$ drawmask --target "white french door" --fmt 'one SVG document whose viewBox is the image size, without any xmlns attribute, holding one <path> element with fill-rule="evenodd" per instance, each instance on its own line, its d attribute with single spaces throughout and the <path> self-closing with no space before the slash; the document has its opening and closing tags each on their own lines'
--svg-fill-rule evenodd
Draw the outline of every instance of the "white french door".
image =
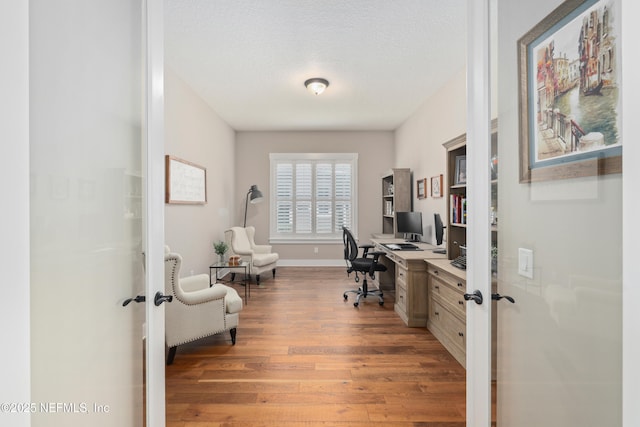
<svg viewBox="0 0 640 427">
<path fill-rule="evenodd" d="M 634 407 L 640 399 L 640 348 L 637 331 L 640 316 L 632 305 L 640 298 L 640 264 L 635 260 L 640 230 L 637 219 L 640 150 L 635 142 L 634 118 L 640 113 L 637 101 L 640 90 L 635 74 L 639 61 L 635 46 L 640 31 L 634 21 L 640 10 L 638 3 L 631 0 L 612 2 L 620 19 L 614 23 L 621 26 L 619 66 L 624 90 L 620 94 L 620 135 L 623 141 L 623 173 L 528 184 L 519 184 L 518 163 L 517 39 L 563 2 L 559 0 L 524 1 L 468 0 L 467 7 L 469 25 L 468 52 L 468 182 L 469 206 L 468 246 L 468 293 L 478 289 L 490 301 L 490 271 L 489 188 L 490 118 L 498 117 L 498 154 L 499 163 L 498 194 L 498 292 L 515 297 L 515 303 L 497 302 L 496 390 L 496 426 L 640 426 L 640 416 Z M 491 304 L 476 305 L 470 302 L 467 307 L 467 426 L 488 427 L 491 423 L 491 315 Z M 519 274 L 518 248 L 533 249 L 533 279 Z"/>
<path fill-rule="evenodd" d="M 69 0 L 61 2 L 31 0 L 29 5 L 30 139 L 31 203 L 30 209 L 31 257 L 31 401 L 37 406 L 31 410 L 31 426 L 121 426 L 164 426 L 164 308 L 153 305 L 154 292 L 163 290 L 162 247 L 163 243 L 162 164 L 162 0 Z M 146 269 L 143 264 L 143 252 L 147 259 Z"/>
</svg>

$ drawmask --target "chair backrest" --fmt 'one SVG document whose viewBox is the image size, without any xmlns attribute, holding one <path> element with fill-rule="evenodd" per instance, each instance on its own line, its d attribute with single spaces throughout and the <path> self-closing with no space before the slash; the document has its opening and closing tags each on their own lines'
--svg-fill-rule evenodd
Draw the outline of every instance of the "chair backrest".
<svg viewBox="0 0 640 427">
<path fill-rule="evenodd" d="M 343 232 L 344 254 L 344 259 L 350 262 L 357 258 L 358 254 L 358 246 L 356 241 L 352 234 L 348 228 L 343 226 Z"/>
<path fill-rule="evenodd" d="M 248 236 L 245 228 L 241 227 L 233 227 L 226 231 L 230 232 L 229 241 L 230 246 L 233 252 L 248 252 L 252 250 L 252 246 Z"/>
</svg>

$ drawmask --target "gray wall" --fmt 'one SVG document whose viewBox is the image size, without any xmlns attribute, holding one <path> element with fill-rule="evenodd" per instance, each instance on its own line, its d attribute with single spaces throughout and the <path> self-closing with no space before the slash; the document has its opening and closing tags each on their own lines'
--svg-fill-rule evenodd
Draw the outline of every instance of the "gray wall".
<svg viewBox="0 0 640 427">
<path fill-rule="evenodd" d="M 165 147 L 166 153 L 197 164 L 206 168 L 207 204 L 201 205 L 165 204 L 165 233 L 166 243 L 183 257 L 182 276 L 198 273 L 208 273 L 208 267 L 216 258 L 212 245 L 214 241 L 224 240 L 224 230 L 234 224 L 236 188 L 234 177 L 235 163 L 235 131 L 228 125 L 170 69 L 165 69 Z"/>
<path fill-rule="evenodd" d="M 243 219 L 246 193 L 252 184 L 257 184 L 268 202 L 270 173 L 269 153 L 293 153 L 297 152 L 312 153 L 336 153 L 349 152 L 358 153 L 358 232 L 360 240 L 366 241 L 373 233 L 380 233 L 382 228 L 381 175 L 394 166 L 394 145 L 392 132 L 357 132 L 238 132 L 236 140 L 236 166 L 235 179 L 237 191 L 234 196 L 235 224 L 242 225 Z M 319 265 L 342 260 L 342 244 L 309 245 L 288 244 L 273 246 L 279 254 L 282 266 L 287 263 L 295 265 Z M 268 203 L 249 205 L 246 224 L 256 226 L 256 240 L 260 243 L 267 243 L 269 230 L 269 208 Z M 318 253 L 313 252 L 317 246 Z"/>
</svg>

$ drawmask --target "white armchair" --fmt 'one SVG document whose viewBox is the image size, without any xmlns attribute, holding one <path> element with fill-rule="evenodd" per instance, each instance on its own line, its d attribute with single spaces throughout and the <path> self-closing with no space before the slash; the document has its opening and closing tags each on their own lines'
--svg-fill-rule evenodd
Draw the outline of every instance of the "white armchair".
<svg viewBox="0 0 640 427">
<path fill-rule="evenodd" d="M 167 246 L 165 256 L 165 295 L 173 295 L 173 301 L 165 305 L 165 331 L 166 345 L 169 350 L 167 358 L 167 365 L 172 364 L 176 353 L 177 346 L 215 334 L 230 331 L 232 344 L 235 345 L 237 328 L 239 321 L 239 313 L 243 308 L 242 300 L 234 288 L 218 283 L 210 287 L 209 275 L 201 274 L 183 278 L 179 277 L 182 259 L 179 254 L 170 252 Z"/>
<path fill-rule="evenodd" d="M 273 277 L 275 277 L 276 265 L 279 258 L 278 253 L 272 252 L 272 245 L 256 245 L 254 240 L 255 230 L 254 226 L 244 227 L 233 227 L 225 231 L 225 237 L 230 249 L 232 255 L 238 255 L 249 264 L 249 274 L 255 274 L 258 286 L 260 283 L 260 274 L 271 269 Z"/>
</svg>

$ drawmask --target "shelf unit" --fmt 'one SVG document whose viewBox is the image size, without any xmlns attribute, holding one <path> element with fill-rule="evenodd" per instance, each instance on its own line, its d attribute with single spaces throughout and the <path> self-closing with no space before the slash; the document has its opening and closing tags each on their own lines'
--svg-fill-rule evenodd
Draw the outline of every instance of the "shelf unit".
<svg viewBox="0 0 640 427">
<path fill-rule="evenodd" d="M 382 178 L 382 233 L 397 235 L 397 227 L 395 221 L 395 212 L 412 211 L 412 197 L 411 192 L 412 188 L 411 181 L 411 172 L 409 168 L 397 168 L 389 170 Z"/>
<path fill-rule="evenodd" d="M 460 246 L 466 246 L 466 230 L 467 226 L 466 211 L 466 203 L 467 193 L 466 176 L 460 176 L 456 179 L 458 159 L 466 158 L 466 133 L 442 144 L 446 150 L 446 176 L 448 188 L 447 201 L 447 252 L 449 259 L 454 259 L 461 254 Z M 492 160 L 495 156 L 495 164 L 492 175 L 491 187 L 491 205 L 497 216 L 498 209 L 497 202 L 497 119 L 493 119 L 491 125 L 491 150 Z M 497 223 L 491 225 L 492 235 L 492 246 L 497 246 Z"/>
</svg>

